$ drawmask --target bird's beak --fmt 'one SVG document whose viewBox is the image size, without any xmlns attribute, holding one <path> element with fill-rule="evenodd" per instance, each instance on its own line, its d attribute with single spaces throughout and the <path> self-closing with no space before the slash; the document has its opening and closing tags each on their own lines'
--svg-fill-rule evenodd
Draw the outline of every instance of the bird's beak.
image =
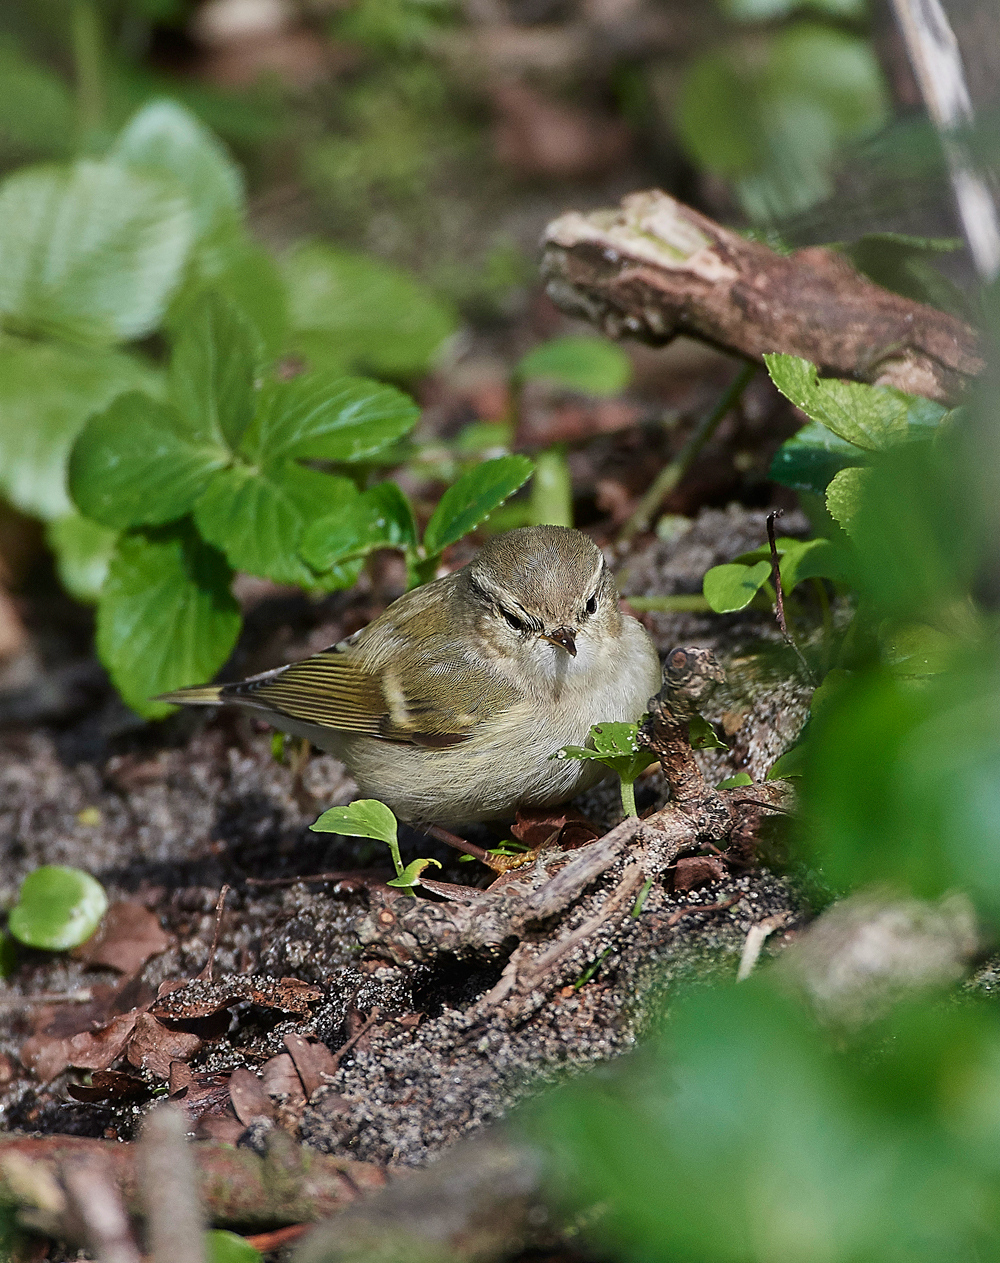
<svg viewBox="0 0 1000 1263">
<path fill-rule="evenodd" d="M 577 653 L 575 633 L 572 629 L 562 627 L 554 630 L 550 633 L 542 633 L 540 638 L 561 647 L 569 653 L 571 657 L 575 657 Z"/>
</svg>

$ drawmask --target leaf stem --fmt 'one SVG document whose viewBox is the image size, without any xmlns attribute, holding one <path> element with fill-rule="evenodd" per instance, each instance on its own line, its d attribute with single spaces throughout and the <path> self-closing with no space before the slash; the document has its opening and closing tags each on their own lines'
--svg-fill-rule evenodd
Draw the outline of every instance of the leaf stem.
<svg viewBox="0 0 1000 1263">
<path fill-rule="evenodd" d="M 95 0 L 73 0 L 71 36 L 76 83 L 77 119 L 80 147 L 84 150 L 90 148 L 96 134 L 102 129 L 105 118 L 105 98 L 103 68 L 103 41 L 100 20 Z"/>
<path fill-rule="evenodd" d="M 621 798 L 626 817 L 637 817 L 638 813 L 636 807 L 634 785 L 634 781 L 623 779 L 621 781 Z"/>
<path fill-rule="evenodd" d="M 737 403 L 759 366 L 753 362 L 746 362 L 715 406 L 698 424 L 676 458 L 664 467 L 640 500 L 636 508 L 620 532 L 619 541 L 626 541 L 648 529 L 655 514 L 688 471 L 699 453 L 712 436 L 721 422 Z"/>
</svg>

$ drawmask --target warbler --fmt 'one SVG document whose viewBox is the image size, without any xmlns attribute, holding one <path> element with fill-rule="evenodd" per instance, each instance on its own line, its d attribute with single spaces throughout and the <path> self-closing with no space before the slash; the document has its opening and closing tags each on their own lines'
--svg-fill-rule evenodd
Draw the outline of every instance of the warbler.
<svg viewBox="0 0 1000 1263">
<path fill-rule="evenodd" d="M 639 621 L 620 612 L 617 586 L 600 549 L 584 533 L 563 527 L 539 526 L 514 530 L 491 539 L 467 566 L 406 593 L 363 629 L 341 642 L 304 660 L 231 684 L 185 688 L 164 695 L 162 700 L 189 705 L 234 704 L 249 708 L 280 730 L 303 737 L 344 762 L 364 796 L 379 798 L 405 821 L 440 825 L 511 819 L 516 807 L 547 807 L 566 801 L 610 774 L 599 762 L 550 758 L 564 745 L 586 745 L 593 723 L 637 720 L 662 682 L 657 650 Z"/>
</svg>

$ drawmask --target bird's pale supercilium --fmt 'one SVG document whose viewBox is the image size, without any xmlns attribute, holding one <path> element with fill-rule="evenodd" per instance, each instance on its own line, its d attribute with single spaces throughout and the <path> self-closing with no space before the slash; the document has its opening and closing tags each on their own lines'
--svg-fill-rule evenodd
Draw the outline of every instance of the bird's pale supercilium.
<svg viewBox="0 0 1000 1263">
<path fill-rule="evenodd" d="M 661 685 L 661 669 L 656 651 L 642 624 L 620 612 L 617 586 L 599 548 L 583 532 L 545 525 L 514 530 L 490 540 L 466 567 L 402 595 L 371 623 L 344 642 L 298 662 L 237 683 L 177 690 L 163 700 L 200 705 L 230 703 L 247 707 L 284 732 L 302 736 L 344 761 L 363 796 L 382 799 L 401 819 L 419 823 L 457 824 L 511 818 L 516 807 L 545 807 L 564 802 L 608 774 L 598 762 L 549 759 L 561 746 L 586 744 L 592 723 L 637 720 Z"/>
</svg>

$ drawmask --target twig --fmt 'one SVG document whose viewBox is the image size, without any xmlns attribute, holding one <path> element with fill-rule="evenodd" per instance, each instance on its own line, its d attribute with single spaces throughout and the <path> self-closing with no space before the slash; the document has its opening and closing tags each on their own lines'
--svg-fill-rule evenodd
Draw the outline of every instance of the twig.
<svg viewBox="0 0 1000 1263">
<path fill-rule="evenodd" d="M 664 500 L 669 496 L 688 471 L 699 453 L 712 436 L 721 422 L 737 403 L 757 370 L 756 363 L 746 362 L 716 404 L 699 422 L 676 458 L 663 468 L 640 499 L 636 508 L 619 533 L 619 541 L 624 542 L 647 530 Z"/>
<path fill-rule="evenodd" d="M 365 886 L 372 882 L 382 882 L 390 875 L 391 869 L 361 869 L 329 872 L 291 877 L 264 879 L 245 878 L 244 885 L 263 888 L 272 887 L 284 887 L 300 884 L 319 882 L 353 882 L 360 886 Z"/>
<path fill-rule="evenodd" d="M 713 912 L 726 910 L 745 898 L 745 894 L 742 892 L 727 901 L 712 905 L 703 905 L 691 904 L 677 910 L 669 917 L 666 924 L 668 929 L 672 927 L 687 914 L 692 913 Z"/>
<path fill-rule="evenodd" d="M 788 630 L 784 610 L 782 584 L 780 570 L 780 561 L 776 546 L 774 523 L 776 518 L 783 515 L 783 509 L 779 508 L 767 513 L 766 524 L 770 553 L 772 582 L 774 587 L 776 602 L 776 616 L 779 627 L 786 642 L 793 649 L 809 680 L 815 686 L 816 682 L 812 672 L 798 645 Z"/>
<path fill-rule="evenodd" d="M 63 1183 L 69 1198 L 70 1207 L 84 1227 L 89 1244 L 100 1263 L 140 1263 L 140 1254 L 131 1233 L 130 1225 L 108 1162 L 96 1154 L 88 1154 L 66 1163 L 62 1169 Z"/>
<path fill-rule="evenodd" d="M 459 837 L 436 825 L 425 825 L 420 828 L 424 833 L 458 850 L 470 855 L 484 863 L 489 867 L 493 867 L 492 858 L 484 848 Z"/>
<path fill-rule="evenodd" d="M 773 915 L 753 925 L 747 933 L 737 974 L 737 981 L 744 981 L 750 976 L 758 960 L 765 941 L 769 935 L 786 924 L 791 915 L 787 910 Z"/>
<path fill-rule="evenodd" d="M 221 924 L 225 900 L 231 888 L 229 884 L 223 884 L 217 901 L 215 922 L 211 949 L 206 964 L 203 969 L 197 976 L 197 980 L 210 983 L 214 980 L 214 965 L 220 934 Z"/>
<path fill-rule="evenodd" d="M 262 1254 L 268 1253 L 290 1244 L 297 1240 L 315 1225 L 306 1223 L 291 1225 L 271 1231 L 252 1235 L 245 1237 L 247 1243 Z"/>
<path fill-rule="evenodd" d="M 333 1063 L 333 1069 L 338 1068 L 343 1057 L 350 1051 L 381 1017 L 380 1009 L 375 1005 L 364 1023 L 355 1034 L 348 1039 L 341 1047 L 332 1053 Z M 327 1073 L 333 1073 L 331 1068 Z"/>
<path fill-rule="evenodd" d="M 987 181 L 980 172 L 967 144 L 960 136 L 961 129 L 971 127 L 975 120 L 958 42 L 939 0 L 893 0 L 893 7 L 906 44 L 909 58 L 930 116 L 940 134 L 949 165 L 953 190 L 964 232 L 977 272 L 986 283 L 1000 274 L 1000 218 Z"/>
<path fill-rule="evenodd" d="M 197 1174 L 193 1155 L 186 1137 L 187 1122 L 185 1113 L 171 1102 L 156 1107 L 146 1118 L 140 1141 L 139 1181 L 146 1214 L 147 1236 L 152 1263 L 204 1263 L 202 1210 L 199 1203 Z"/>
</svg>

